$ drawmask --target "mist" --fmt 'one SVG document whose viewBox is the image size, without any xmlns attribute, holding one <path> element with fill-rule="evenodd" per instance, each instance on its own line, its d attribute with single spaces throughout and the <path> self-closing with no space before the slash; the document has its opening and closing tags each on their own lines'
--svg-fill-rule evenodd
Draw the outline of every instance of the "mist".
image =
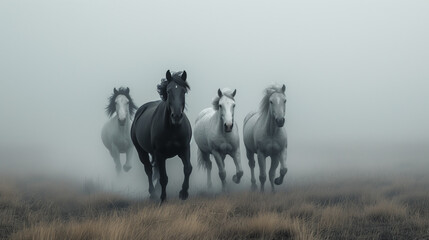
<svg viewBox="0 0 429 240">
<path fill-rule="evenodd" d="M 101 142 L 100 130 L 108 118 L 104 110 L 114 87 L 130 87 L 131 95 L 138 106 L 160 98 L 155 89 L 167 70 L 177 71 L 186 70 L 191 90 L 186 97 L 188 117 L 193 125 L 197 115 L 202 109 L 209 107 L 219 88 L 237 89 L 235 118 L 242 136 L 243 119 L 248 112 L 258 108 L 264 88 L 273 83 L 286 84 L 287 105 L 285 126 L 288 133 L 288 172 L 285 183 L 311 178 L 353 173 L 384 174 L 399 172 L 414 173 L 428 168 L 429 122 L 428 100 L 429 82 L 429 28 L 429 1 L 273 1 L 269 3 L 258 1 L 161 1 L 153 2 L 131 1 L 0 1 L 0 78 L 1 84 L 0 105 L 0 174 L 42 174 L 79 180 L 92 179 L 110 188 L 128 192 L 146 193 L 148 187 L 142 165 L 136 157 L 131 171 L 118 177 L 115 172 L 113 161 Z M 168 188 L 177 192 L 183 177 L 181 162 L 173 158 L 167 164 L 170 181 Z M 193 142 L 191 161 L 195 168 L 191 176 L 191 190 L 205 187 L 205 173 L 196 167 L 196 146 Z M 241 160 L 245 173 L 240 187 L 247 190 L 250 186 L 249 169 L 241 141 Z M 235 170 L 231 159 L 227 157 L 227 182 L 234 188 L 231 178 Z M 219 184 L 215 166 L 212 183 Z"/>
</svg>

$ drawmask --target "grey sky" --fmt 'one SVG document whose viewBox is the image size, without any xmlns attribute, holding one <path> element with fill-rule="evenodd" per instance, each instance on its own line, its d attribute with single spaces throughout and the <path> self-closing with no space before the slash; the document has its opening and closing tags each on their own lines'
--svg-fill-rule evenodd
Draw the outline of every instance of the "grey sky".
<svg viewBox="0 0 429 240">
<path fill-rule="evenodd" d="M 0 96 L 0 144 L 4 146 L 17 145 L 36 145 L 51 151 L 54 157 L 66 155 L 70 158 L 98 158 L 103 150 L 99 136 L 102 125 L 107 119 L 103 109 L 113 87 L 128 86 L 137 105 L 158 98 L 156 86 L 167 70 L 187 70 L 191 90 L 187 97 L 188 115 L 193 123 L 198 112 L 209 105 L 218 88 L 228 87 L 237 89 L 237 119 L 241 134 L 242 121 L 246 113 L 257 108 L 264 87 L 274 82 L 287 84 L 287 127 L 291 145 L 304 149 L 308 145 L 362 142 L 378 144 L 395 143 L 410 143 L 429 144 L 428 82 L 429 76 L 429 1 L 228 1 L 70 1 L 44 0 L 34 1 L 0 0 L 0 78 L 2 92 Z M 247 159 L 243 156 L 243 166 L 247 166 Z M 64 168 L 73 164 L 67 161 Z"/>
</svg>

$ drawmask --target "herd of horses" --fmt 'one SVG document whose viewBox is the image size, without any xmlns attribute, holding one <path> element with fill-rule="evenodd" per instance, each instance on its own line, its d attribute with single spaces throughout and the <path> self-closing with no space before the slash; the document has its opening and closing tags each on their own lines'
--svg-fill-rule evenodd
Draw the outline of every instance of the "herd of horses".
<svg viewBox="0 0 429 240">
<path fill-rule="evenodd" d="M 148 178 L 150 197 L 155 197 L 154 180 L 161 186 L 161 203 L 166 200 L 166 186 L 168 182 L 168 177 L 166 171 L 166 159 L 178 156 L 182 161 L 183 165 L 184 179 L 179 196 L 182 200 L 188 199 L 189 179 L 192 170 L 190 144 L 192 137 L 192 126 L 184 112 L 185 106 L 185 95 L 190 89 L 187 79 L 186 71 L 172 73 L 168 70 L 165 77 L 157 87 L 161 100 L 148 102 L 137 109 L 131 97 L 129 88 L 115 88 L 105 112 L 111 117 L 103 127 L 101 136 L 104 145 L 109 151 L 115 163 L 117 172 L 130 170 L 131 166 L 130 161 L 136 151 L 143 165 Z M 266 158 L 271 157 L 271 163 L 268 176 L 273 192 L 274 186 L 282 183 L 287 172 L 286 161 L 287 140 L 285 126 L 285 108 L 286 104 L 285 85 L 272 85 L 266 88 L 258 111 L 248 113 L 244 119 L 243 132 L 243 138 L 251 174 L 251 184 L 253 190 L 257 189 L 254 171 L 256 153 L 260 172 L 259 176 L 260 184 L 260 190 L 263 191 L 266 180 Z M 226 184 L 225 157 L 230 154 L 236 166 L 236 174 L 231 178 L 235 183 L 239 184 L 243 173 L 241 164 L 239 131 L 234 118 L 236 90 L 226 88 L 218 90 L 211 107 L 201 111 L 195 121 L 193 137 L 198 147 L 198 165 L 202 166 L 207 172 L 207 186 L 212 187 L 211 176 L 212 163 L 209 156 L 212 155 L 219 169 L 219 177 L 222 183 L 222 189 L 225 190 Z M 120 160 L 120 153 L 126 153 L 126 163 L 122 166 Z M 280 176 L 275 179 L 275 173 L 280 163 Z"/>
</svg>

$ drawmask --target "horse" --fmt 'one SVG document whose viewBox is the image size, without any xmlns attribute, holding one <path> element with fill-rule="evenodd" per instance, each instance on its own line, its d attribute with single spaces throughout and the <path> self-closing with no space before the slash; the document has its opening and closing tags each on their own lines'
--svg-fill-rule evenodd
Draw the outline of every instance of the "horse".
<svg viewBox="0 0 429 240">
<path fill-rule="evenodd" d="M 213 107 L 202 110 L 199 114 L 195 122 L 194 133 L 194 138 L 198 148 L 197 152 L 198 158 L 198 165 L 206 169 L 207 173 L 207 184 L 208 188 L 212 188 L 211 175 L 212 163 L 210 159 L 210 154 L 213 155 L 218 167 L 219 172 L 219 176 L 222 182 L 222 190 L 225 191 L 226 183 L 226 174 L 224 160 L 227 154 L 232 157 L 236 167 L 236 173 L 232 179 L 236 184 L 240 183 L 240 180 L 243 175 L 241 164 L 240 149 L 238 127 L 234 120 L 235 100 L 236 90 L 232 91 L 226 88 L 221 91 L 219 88 L 217 94 L 212 103 Z"/>
<path fill-rule="evenodd" d="M 274 193 L 274 184 L 279 185 L 283 183 L 283 179 L 287 172 L 286 162 L 287 152 L 287 140 L 286 131 L 284 126 L 285 122 L 286 98 L 285 94 L 286 86 L 283 84 L 282 86 L 274 85 L 267 87 L 264 92 L 265 94 L 260 103 L 259 112 L 251 112 L 244 118 L 243 135 L 247 157 L 249 161 L 249 166 L 251 170 L 251 178 L 252 190 L 256 190 L 257 187 L 254 172 L 255 162 L 254 155 L 256 153 L 260 170 L 259 180 L 261 184 L 260 189 L 263 193 L 266 179 L 266 157 L 271 157 L 271 166 L 269 172 L 269 179 L 271 184 L 271 188 Z M 274 180 L 276 168 L 280 164 L 280 176 Z"/>
<path fill-rule="evenodd" d="M 126 161 L 123 167 L 124 171 L 127 172 L 131 169 L 131 160 L 134 156 L 135 152 L 130 135 L 131 119 L 134 114 L 137 107 L 134 103 L 130 95 L 130 88 L 121 88 L 117 89 L 113 88 L 113 93 L 109 98 L 109 102 L 106 108 L 106 113 L 110 118 L 103 126 L 101 134 L 101 138 L 104 145 L 109 151 L 113 159 L 116 166 L 116 172 L 119 174 L 121 170 L 120 153 L 126 153 Z M 115 113 L 117 114 L 113 117 L 111 116 Z"/>
<path fill-rule="evenodd" d="M 144 166 L 149 182 L 149 192 L 152 198 L 154 197 L 154 189 L 152 177 L 153 171 L 152 164 L 148 157 L 150 153 L 152 161 L 159 171 L 159 182 L 161 186 L 161 205 L 166 199 L 166 186 L 168 182 L 168 177 L 166 171 L 166 159 L 178 156 L 181 158 L 184 168 L 184 179 L 181 190 L 179 194 L 180 199 L 184 200 L 188 199 L 189 177 L 192 171 L 192 166 L 190 160 L 190 143 L 192 135 L 192 129 L 189 120 L 184 112 L 185 106 L 185 95 L 190 89 L 187 79 L 187 75 L 186 71 L 171 74 L 170 70 L 168 70 L 165 77 L 157 87 L 161 100 L 149 102 L 143 105 L 137 110 L 136 115 L 131 128 L 131 139 L 138 153 L 140 160 Z"/>
</svg>

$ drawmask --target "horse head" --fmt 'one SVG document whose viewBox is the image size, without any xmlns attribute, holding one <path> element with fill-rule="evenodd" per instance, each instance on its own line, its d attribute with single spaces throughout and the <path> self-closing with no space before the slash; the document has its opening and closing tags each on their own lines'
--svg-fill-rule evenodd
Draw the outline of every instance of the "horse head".
<svg viewBox="0 0 429 240">
<path fill-rule="evenodd" d="M 286 88 L 284 84 L 283 85 L 281 89 L 281 92 L 274 92 L 269 98 L 269 112 L 271 115 L 275 120 L 277 126 L 279 127 L 283 127 L 285 122 L 285 115 L 286 101 L 285 90 Z"/>
<path fill-rule="evenodd" d="M 166 73 L 166 78 L 168 83 L 165 90 L 167 95 L 166 100 L 170 114 L 170 120 L 172 124 L 177 126 L 181 124 L 183 119 L 183 112 L 185 108 L 185 94 L 189 88 L 189 86 L 186 81 L 187 74 L 184 70 L 180 76 L 180 73 L 175 73 L 173 76 L 168 69 Z"/>
<path fill-rule="evenodd" d="M 113 93 L 109 99 L 109 103 L 107 107 L 106 108 L 106 113 L 110 116 L 111 116 L 116 112 L 118 119 L 118 121 L 119 125 L 124 126 L 127 120 L 129 120 L 134 113 L 137 108 L 129 94 L 131 89 L 127 88 L 122 88 L 122 87 L 118 89 L 114 88 Z"/>
<path fill-rule="evenodd" d="M 233 92 L 228 89 L 223 89 L 225 90 L 218 89 L 218 96 L 216 106 L 217 104 L 218 108 L 225 132 L 231 132 L 233 127 L 234 122 L 234 118 L 235 102 L 234 98 L 236 94 L 236 90 L 233 91 Z"/>
</svg>

